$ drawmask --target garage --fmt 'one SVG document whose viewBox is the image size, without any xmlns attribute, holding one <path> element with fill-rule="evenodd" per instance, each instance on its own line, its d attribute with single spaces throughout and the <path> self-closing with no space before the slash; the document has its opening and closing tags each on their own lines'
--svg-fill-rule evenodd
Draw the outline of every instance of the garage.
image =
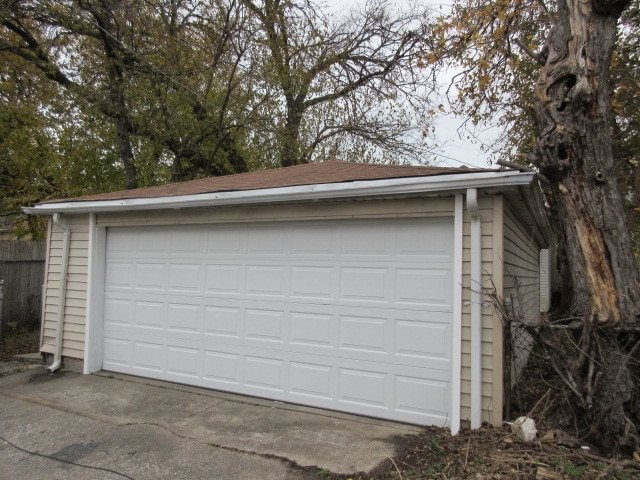
<svg viewBox="0 0 640 480">
<path fill-rule="evenodd" d="M 294 403 L 421 424 L 445 424 L 450 414 L 453 234 L 452 217 L 365 220 L 265 222 L 171 227 L 116 227 L 107 229 L 104 304 L 103 369 Z"/>
<path fill-rule="evenodd" d="M 40 351 L 47 357 L 47 370 L 70 369 L 87 374 L 103 370 L 279 401 L 417 424 L 448 426 L 455 435 L 463 425 L 502 424 L 506 381 L 503 319 L 493 300 L 519 297 L 523 318 L 534 322 L 540 315 L 540 250 L 549 246 L 552 237 L 539 184 L 534 172 L 328 161 L 72 198 L 47 200 L 23 211 L 49 217 Z"/>
</svg>

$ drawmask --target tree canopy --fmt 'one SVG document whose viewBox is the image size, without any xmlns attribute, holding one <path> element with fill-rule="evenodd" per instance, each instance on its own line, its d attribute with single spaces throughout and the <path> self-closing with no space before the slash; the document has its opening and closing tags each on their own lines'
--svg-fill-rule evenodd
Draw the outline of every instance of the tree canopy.
<svg viewBox="0 0 640 480">
<path fill-rule="evenodd" d="M 381 0 L 352 11 L 330 13 L 308 0 L 142 0 L 10 0 L 0 6 L 0 74 L 4 83 L 0 95 L 1 166 L 7 191 L 25 193 L 2 205 L 5 211 L 49 197 L 127 188 L 299 163 L 339 156 L 343 160 L 404 162 L 423 161 L 428 147 L 422 132 L 430 86 L 427 72 L 417 67 L 427 19 L 426 11 L 412 6 L 402 11 Z M 49 173 L 64 164 L 57 177 Z"/>
</svg>

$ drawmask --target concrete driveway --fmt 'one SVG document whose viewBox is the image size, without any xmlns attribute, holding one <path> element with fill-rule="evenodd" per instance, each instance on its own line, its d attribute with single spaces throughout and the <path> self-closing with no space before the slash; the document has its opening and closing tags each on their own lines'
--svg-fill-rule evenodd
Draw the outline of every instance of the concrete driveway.
<svg viewBox="0 0 640 480">
<path fill-rule="evenodd" d="M 290 479 L 321 478 L 313 474 L 368 472 L 386 458 L 394 456 L 398 438 L 420 432 L 418 427 L 293 405 L 115 374 L 82 375 L 69 372 L 47 374 L 42 367 L 0 377 L 0 478 L 59 479 L 206 479 L 223 478 L 246 479 Z"/>
</svg>

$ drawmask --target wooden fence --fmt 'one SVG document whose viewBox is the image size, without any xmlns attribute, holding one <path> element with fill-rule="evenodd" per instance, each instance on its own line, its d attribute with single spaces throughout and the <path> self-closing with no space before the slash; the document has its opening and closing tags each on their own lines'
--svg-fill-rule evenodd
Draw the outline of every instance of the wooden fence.
<svg viewBox="0 0 640 480">
<path fill-rule="evenodd" d="M 44 279 L 45 257 L 45 242 L 21 241 L 0 241 L 0 281 L 4 281 L 3 292 L 3 298 L 0 302 L 0 335 L 10 330 L 21 328 L 35 328 L 40 324 L 41 309 L 42 287 Z"/>
</svg>

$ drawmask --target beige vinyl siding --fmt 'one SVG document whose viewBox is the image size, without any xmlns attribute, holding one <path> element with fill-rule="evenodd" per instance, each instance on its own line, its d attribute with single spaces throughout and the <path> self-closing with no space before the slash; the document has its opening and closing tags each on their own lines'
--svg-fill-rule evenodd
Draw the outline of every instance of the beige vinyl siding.
<svg viewBox="0 0 640 480">
<path fill-rule="evenodd" d="M 97 215 L 96 226 L 172 225 L 262 221 L 312 220 L 389 217 L 434 216 L 452 216 L 454 212 L 454 201 L 452 197 L 446 198 L 425 198 L 398 200 L 362 200 L 342 202 L 310 203 L 281 205 L 201 208 L 184 210 L 157 210 L 126 213 L 107 213 Z"/>
<path fill-rule="evenodd" d="M 65 305 L 62 356 L 80 359 L 84 358 L 84 344 L 87 286 L 88 244 L 89 238 L 88 229 L 89 215 L 62 215 L 62 220 L 69 225 L 71 230 L 68 273 Z M 43 313 L 42 343 L 41 352 L 54 353 L 59 301 L 59 290 L 61 283 L 61 278 L 63 239 L 63 230 L 55 225 L 51 225 L 46 276 L 47 280 L 44 293 L 45 297 Z"/>
<path fill-rule="evenodd" d="M 504 291 L 503 298 L 512 300 L 514 312 L 528 322 L 538 321 L 540 309 L 540 263 L 539 258 L 540 248 L 533 236 L 531 229 L 526 227 L 517 217 L 512 209 L 507 204 L 505 208 L 504 235 Z M 532 337 L 520 329 L 513 329 L 513 343 L 514 349 L 512 367 L 512 383 L 517 382 L 520 373 L 526 362 L 532 342 Z"/>
<path fill-rule="evenodd" d="M 495 237 L 494 232 L 496 228 L 500 229 L 500 214 L 496 219 L 494 205 L 498 197 L 490 196 L 481 196 L 479 201 L 481 228 L 482 285 L 471 285 L 470 217 L 465 204 L 463 230 L 463 256 L 462 325 L 461 420 L 470 419 L 471 393 L 471 330 L 470 303 L 472 290 L 492 291 L 496 280 L 494 260 Z M 490 302 L 484 302 L 482 309 L 482 341 L 481 345 L 482 361 L 481 379 L 482 403 L 482 420 L 498 426 L 502 421 L 502 364 L 494 362 L 494 357 L 502 355 L 501 329 L 496 319 Z"/>
</svg>

